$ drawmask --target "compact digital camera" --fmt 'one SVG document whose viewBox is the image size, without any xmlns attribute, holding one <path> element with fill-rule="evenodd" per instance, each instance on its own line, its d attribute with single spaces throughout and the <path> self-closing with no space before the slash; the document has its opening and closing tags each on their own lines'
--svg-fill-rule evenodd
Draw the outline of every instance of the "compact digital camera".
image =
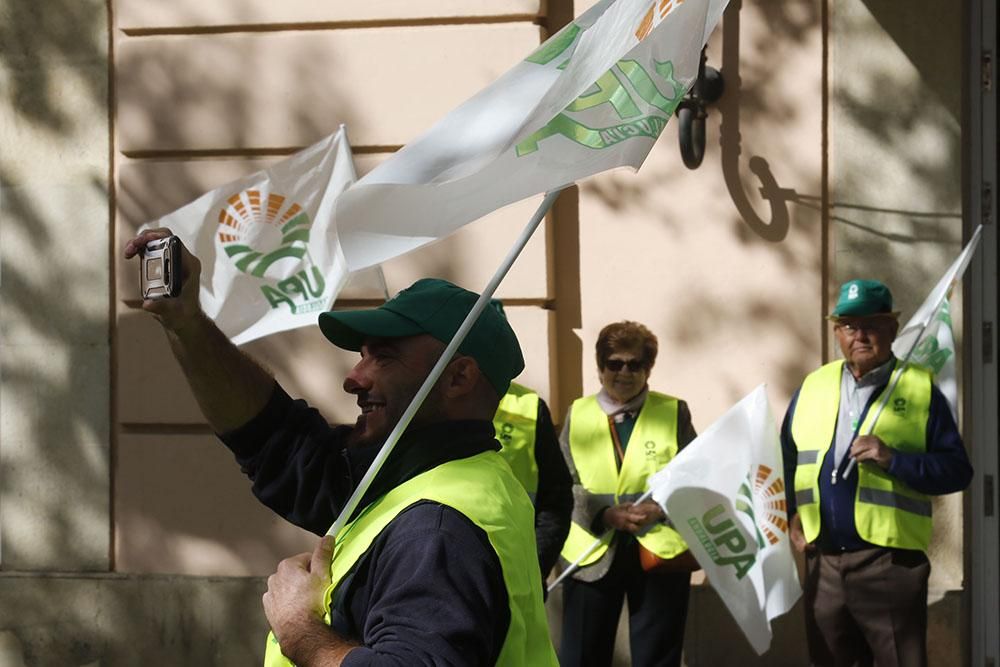
<svg viewBox="0 0 1000 667">
<path fill-rule="evenodd" d="M 150 241 L 140 255 L 140 285 L 142 298 L 154 300 L 168 298 L 174 298 L 180 295 L 182 282 L 181 245 L 179 239 L 174 235 L 166 238 Z"/>
</svg>

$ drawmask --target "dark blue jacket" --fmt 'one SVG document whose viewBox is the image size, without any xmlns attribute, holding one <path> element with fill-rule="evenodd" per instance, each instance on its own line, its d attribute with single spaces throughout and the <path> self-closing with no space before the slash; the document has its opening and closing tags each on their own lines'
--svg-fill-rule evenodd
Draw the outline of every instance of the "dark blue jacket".
<svg viewBox="0 0 1000 667">
<path fill-rule="evenodd" d="M 494 665 L 510 625 L 509 603 L 500 562 L 484 531 L 456 509 L 426 500 L 405 509 L 387 526 L 342 582 L 332 610 L 332 627 L 342 635 L 364 644 L 350 653 L 342 664 L 353 667 L 376 665 L 404 666 L 441 664 Z M 325 533 L 374 459 L 381 445 L 345 448 L 351 426 L 331 427 L 316 410 L 300 400 L 293 400 L 277 384 L 268 405 L 246 425 L 219 437 L 233 452 L 244 473 L 253 481 L 253 492 L 261 502 L 287 520 L 320 536 Z M 446 461 L 468 457 L 490 449 L 499 450 L 491 421 L 454 421 L 407 430 L 375 478 L 354 514 L 399 484 Z"/>
</svg>

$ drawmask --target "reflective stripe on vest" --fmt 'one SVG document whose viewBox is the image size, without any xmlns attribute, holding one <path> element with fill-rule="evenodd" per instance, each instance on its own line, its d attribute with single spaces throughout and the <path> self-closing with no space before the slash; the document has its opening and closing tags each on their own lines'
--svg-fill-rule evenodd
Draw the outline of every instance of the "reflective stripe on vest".
<svg viewBox="0 0 1000 667">
<path fill-rule="evenodd" d="M 511 618 L 506 637 L 496 664 L 503 666 L 539 665 L 556 667 L 558 663 L 550 638 L 544 607 L 534 534 L 534 512 L 523 489 L 511 473 L 509 467 L 496 452 L 488 451 L 468 458 L 446 462 L 396 487 L 368 508 L 340 533 L 331 567 L 331 583 L 326 592 L 326 623 L 330 622 L 329 610 L 338 585 L 371 546 L 382 531 L 401 511 L 422 500 L 429 500 L 452 507 L 470 519 L 486 533 L 499 558 L 507 591 Z M 270 635 L 264 662 L 266 667 L 287 667 L 291 664 Z"/>
<path fill-rule="evenodd" d="M 792 422 L 792 436 L 798 448 L 797 465 L 794 486 L 798 510 L 807 542 L 815 540 L 820 530 L 820 494 L 818 480 L 822 463 L 834 440 L 839 407 L 841 380 L 844 362 L 838 361 L 826 365 L 807 376 L 799 393 Z M 864 540 L 880 546 L 926 550 L 931 536 L 931 502 L 929 497 L 913 490 L 871 462 L 857 466 L 859 475 L 855 506 L 855 523 L 859 536 Z M 926 428 L 929 417 L 932 377 L 927 371 L 917 366 L 907 365 L 872 432 L 893 449 L 904 452 L 926 452 Z M 858 433 L 868 433 L 885 390 L 873 402 Z M 893 373 L 899 373 L 899 361 Z"/>
<path fill-rule="evenodd" d="M 511 383 L 508 393 L 501 399 L 497 412 L 493 420 L 497 440 L 502 444 L 501 454 L 511 467 L 515 476 L 533 500 L 537 491 L 538 483 L 538 471 L 535 455 L 536 428 L 539 405 L 539 395 L 531 390 L 515 383 Z"/>
<path fill-rule="evenodd" d="M 581 484 L 589 494 L 608 498 L 607 505 L 635 501 L 645 492 L 648 477 L 666 465 L 677 454 L 677 426 L 678 400 L 673 397 L 650 391 L 641 409 L 628 443 L 621 471 L 617 467 L 608 418 L 594 396 L 578 399 L 573 403 L 570 414 L 570 450 Z M 676 530 L 661 524 L 654 524 L 648 531 L 636 537 L 642 545 L 662 558 L 671 558 L 686 550 L 687 546 Z M 582 556 L 598 537 L 590 532 L 590 526 L 585 526 L 574 520 L 560 556 L 571 563 Z M 582 566 L 593 565 L 605 554 L 614 536 L 614 532 L 605 536 L 600 547 L 582 562 Z"/>
</svg>

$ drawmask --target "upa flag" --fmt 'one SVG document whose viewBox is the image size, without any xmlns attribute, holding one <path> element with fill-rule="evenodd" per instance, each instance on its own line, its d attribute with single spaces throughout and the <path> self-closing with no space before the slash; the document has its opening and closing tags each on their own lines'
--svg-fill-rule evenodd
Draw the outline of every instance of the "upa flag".
<svg viewBox="0 0 1000 667">
<path fill-rule="evenodd" d="M 191 203 L 145 226 L 150 227 L 169 227 L 202 262 L 200 294 L 202 309 L 235 344 L 242 344 L 267 335 L 315 323 L 318 312 L 329 309 L 348 276 L 332 214 L 335 200 L 356 178 L 351 151 L 344 126 L 337 132 L 269 168 L 210 191 Z"/>
<path fill-rule="evenodd" d="M 729 0 L 602 0 L 494 82 L 448 114 L 433 127 L 369 173 L 337 201 L 336 219 L 349 269 L 354 270 L 377 264 L 448 234 L 498 208 L 536 194 L 555 190 L 596 173 L 623 165 L 638 169 L 697 75 L 702 48 Z"/>
<path fill-rule="evenodd" d="M 934 381 L 947 400 L 953 417 L 957 424 L 958 416 L 957 408 L 958 394 L 956 371 L 956 349 L 953 332 L 949 299 L 945 298 L 911 355 L 910 361 L 929 369 L 934 375 Z M 899 356 L 901 348 L 894 343 L 893 350 Z"/>
<path fill-rule="evenodd" d="M 789 537 L 780 442 L 763 384 L 730 409 L 708 429 L 678 453 L 672 461 L 649 479 L 653 499 L 661 506 L 689 546 L 709 580 L 758 655 L 768 650 L 771 639 L 770 620 L 789 611 L 802 594 Z"/>
<path fill-rule="evenodd" d="M 955 365 L 955 345 L 952 326 L 949 296 L 955 284 L 960 281 L 979 243 L 983 227 L 979 226 L 963 250 L 948 269 L 910 320 L 901 329 L 892 347 L 894 354 L 900 358 L 906 358 L 909 352 L 909 361 L 922 365 L 935 373 L 935 381 L 945 397 L 957 422 L 957 407 L 958 395 Z"/>
</svg>

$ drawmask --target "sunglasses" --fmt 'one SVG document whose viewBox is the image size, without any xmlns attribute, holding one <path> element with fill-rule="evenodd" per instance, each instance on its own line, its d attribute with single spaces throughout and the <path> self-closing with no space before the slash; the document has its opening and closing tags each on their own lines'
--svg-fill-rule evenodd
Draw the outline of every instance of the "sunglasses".
<svg viewBox="0 0 1000 667">
<path fill-rule="evenodd" d="M 613 372 L 621 371 L 626 365 L 629 371 L 633 372 L 638 372 L 645 369 L 646 365 L 643 360 L 631 360 L 609 359 L 605 361 L 605 368 Z"/>
</svg>

